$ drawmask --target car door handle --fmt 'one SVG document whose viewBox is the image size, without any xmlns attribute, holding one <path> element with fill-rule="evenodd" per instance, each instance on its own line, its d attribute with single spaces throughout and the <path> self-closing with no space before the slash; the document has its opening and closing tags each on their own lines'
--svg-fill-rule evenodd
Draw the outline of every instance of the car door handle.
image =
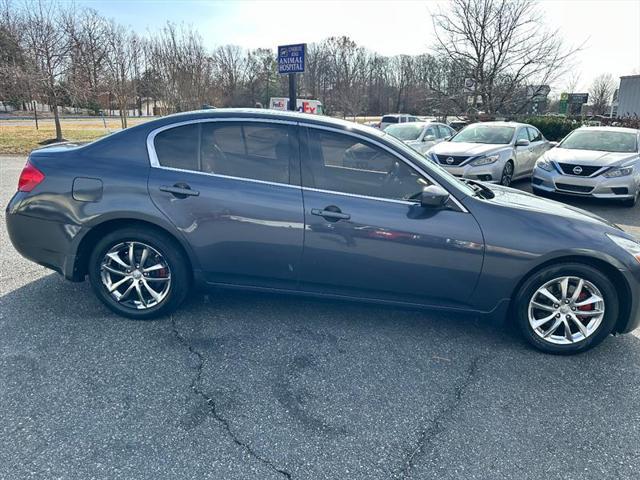
<svg viewBox="0 0 640 480">
<path fill-rule="evenodd" d="M 158 190 L 165 192 L 170 193 L 178 198 L 185 198 L 188 196 L 199 196 L 199 191 L 192 190 L 190 186 L 186 184 L 179 183 L 172 186 L 161 185 Z"/>
<path fill-rule="evenodd" d="M 320 209 L 312 209 L 311 212 L 313 215 L 320 216 L 328 220 L 338 221 L 339 220 L 348 220 L 351 218 L 350 214 L 342 213 L 338 207 L 329 206 L 322 210 Z"/>
</svg>

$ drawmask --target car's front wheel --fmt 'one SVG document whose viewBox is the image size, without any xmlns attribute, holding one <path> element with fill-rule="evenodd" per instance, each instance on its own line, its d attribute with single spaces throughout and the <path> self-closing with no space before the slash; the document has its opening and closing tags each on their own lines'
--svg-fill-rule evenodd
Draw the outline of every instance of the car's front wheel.
<svg viewBox="0 0 640 480">
<path fill-rule="evenodd" d="M 595 268 L 587 265 L 568 263 L 546 268 L 534 274 L 524 283 L 515 300 L 515 311 L 517 323 L 525 339 L 536 348 L 545 352 L 557 354 L 573 354 L 588 350 L 601 342 L 612 332 L 618 316 L 619 304 L 615 287 L 608 278 Z"/>
<path fill-rule="evenodd" d="M 188 268 L 188 262 L 182 253 L 180 246 L 169 236 L 159 231 L 133 227 L 114 231 L 101 239 L 94 248 L 89 260 L 89 276 L 94 292 L 105 305 L 118 314 L 134 319 L 151 319 L 171 312 L 176 309 L 185 298 L 189 288 L 191 275 Z"/>
<path fill-rule="evenodd" d="M 508 161 L 504 167 L 501 175 L 500 184 L 507 187 L 511 185 L 513 178 L 514 170 L 514 166 L 512 162 Z"/>
</svg>

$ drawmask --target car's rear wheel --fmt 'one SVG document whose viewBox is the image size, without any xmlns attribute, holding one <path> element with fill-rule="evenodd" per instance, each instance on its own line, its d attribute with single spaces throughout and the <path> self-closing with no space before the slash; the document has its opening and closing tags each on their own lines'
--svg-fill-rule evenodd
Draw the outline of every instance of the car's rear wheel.
<svg viewBox="0 0 640 480">
<path fill-rule="evenodd" d="M 612 332 L 618 316 L 619 304 L 615 287 L 607 277 L 592 266 L 570 263 L 545 268 L 534 274 L 524 283 L 515 300 L 515 311 L 517 323 L 525 339 L 536 348 L 548 353 L 559 354 L 572 354 L 585 351 L 599 344 Z"/>
<path fill-rule="evenodd" d="M 191 275 L 188 269 L 188 262 L 182 253 L 180 246 L 169 236 L 159 231 L 133 227 L 115 231 L 107 235 L 98 242 L 89 258 L 89 276 L 94 292 L 105 305 L 118 314 L 134 319 L 151 319 L 172 312 L 182 303 L 189 289 Z"/>
<path fill-rule="evenodd" d="M 511 185 L 513 178 L 514 171 L 514 167 L 513 162 L 509 161 L 504 165 L 503 171 L 501 175 L 500 184 L 507 187 Z"/>
</svg>

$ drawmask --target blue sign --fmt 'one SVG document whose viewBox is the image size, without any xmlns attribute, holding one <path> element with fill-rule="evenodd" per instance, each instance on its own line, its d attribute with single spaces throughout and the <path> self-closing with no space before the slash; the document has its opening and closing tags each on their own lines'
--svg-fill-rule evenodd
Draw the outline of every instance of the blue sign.
<svg viewBox="0 0 640 480">
<path fill-rule="evenodd" d="M 280 74 L 301 73 L 305 71 L 305 44 L 299 44 L 295 45 L 278 46 L 278 70 Z"/>
</svg>

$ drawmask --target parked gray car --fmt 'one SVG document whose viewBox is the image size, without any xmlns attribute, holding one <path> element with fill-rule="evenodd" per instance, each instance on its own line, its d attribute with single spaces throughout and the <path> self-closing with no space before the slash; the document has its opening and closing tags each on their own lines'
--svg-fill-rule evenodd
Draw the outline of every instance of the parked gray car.
<svg viewBox="0 0 640 480">
<path fill-rule="evenodd" d="M 442 123 L 428 121 L 426 122 L 415 122 L 391 125 L 387 127 L 384 131 L 402 141 L 409 146 L 423 155 L 432 147 L 436 144 L 449 139 L 456 133 L 454 129 Z"/>
<path fill-rule="evenodd" d="M 77 282 L 89 278 L 96 296 L 114 312 L 137 320 L 167 315 L 178 307 L 193 287 L 235 288 L 377 302 L 499 318 L 515 322 L 529 343 L 546 352 L 566 354 L 588 350 L 612 333 L 630 332 L 640 324 L 640 243 L 618 227 L 585 211 L 501 186 L 458 179 L 390 135 L 351 123 L 314 115 L 258 110 L 214 109 L 168 116 L 132 127 L 89 144 L 52 146 L 32 152 L 19 178 L 18 191 L 7 206 L 6 223 L 11 241 L 20 254 Z"/>
<path fill-rule="evenodd" d="M 534 126 L 512 122 L 487 122 L 472 124 L 466 127 L 448 141 L 436 145 L 427 152 L 428 158 L 442 166 L 455 176 L 495 183 L 509 186 L 513 180 L 530 176 L 534 169 L 536 160 L 552 146 Z"/>
<path fill-rule="evenodd" d="M 532 179 L 533 192 L 540 195 L 553 192 L 570 195 L 587 196 L 604 199 L 618 199 L 628 206 L 634 207 L 640 197 L 640 130 L 617 127 L 582 127 L 573 131 L 556 147 L 548 151 L 538 160 Z"/>
</svg>

